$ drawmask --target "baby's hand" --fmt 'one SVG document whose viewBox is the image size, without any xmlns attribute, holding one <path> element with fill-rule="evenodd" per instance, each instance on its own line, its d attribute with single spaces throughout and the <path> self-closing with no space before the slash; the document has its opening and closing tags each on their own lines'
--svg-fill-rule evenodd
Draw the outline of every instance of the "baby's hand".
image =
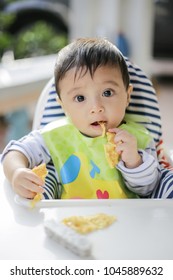
<svg viewBox="0 0 173 280">
<path fill-rule="evenodd" d="M 44 182 L 31 170 L 27 168 L 17 168 L 13 175 L 12 182 L 12 184 L 13 188 L 16 193 L 25 198 L 35 198 L 33 197 L 37 194 L 35 193 L 43 193 L 44 191 L 43 187 L 40 187 L 44 185 Z"/>
<path fill-rule="evenodd" d="M 122 160 L 127 168 L 135 168 L 142 164 L 142 159 L 138 152 L 137 143 L 137 141 L 135 137 L 131 134 L 125 130 L 119 129 L 120 128 L 115 128 L 113 129 L 109 129 L 110 132 L 114 132 L 116 133 L 115 138 L 116 150 L 119 154 Z"/>
</svg>

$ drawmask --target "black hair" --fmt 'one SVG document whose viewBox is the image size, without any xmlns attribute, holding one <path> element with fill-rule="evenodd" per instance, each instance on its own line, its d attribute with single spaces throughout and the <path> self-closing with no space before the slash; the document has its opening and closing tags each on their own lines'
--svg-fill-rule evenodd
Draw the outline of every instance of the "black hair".
<svg viewBox="0 0 173 280">
<path fill-rule="evenodd" d="M 75 78 L 79 70 L 82 72 L 84 69 L 85 71 L 84 75 L 88 70 L 93 78 L 94 73 L 98 67 L 104 66 L 108 65 L 118 67 L 121 72 L 123 81 L 126 89 L 128 88 L 130 82 L 128 70 L 125 60 L 122 54 L 117 47 L 107 40 L 100 38 L 79 38 L 65 47 L 59 51 L 56 62 L 54 71 L 55 81 L 55 85 L 57 93 L 60 98 L 59 85 L 59 81 L 64 78 L 67 71 L 73 68 L 76 68 L 75 74 Z"/>
</svg>

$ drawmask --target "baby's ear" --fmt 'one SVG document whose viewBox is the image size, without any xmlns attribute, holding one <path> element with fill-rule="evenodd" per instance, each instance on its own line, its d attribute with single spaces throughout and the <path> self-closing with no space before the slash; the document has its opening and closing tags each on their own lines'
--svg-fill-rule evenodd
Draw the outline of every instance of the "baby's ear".
<svg viewBox="0 0 173 280">
<path fill-rule="evenodd" d="M 129 84 L 127 91 L 127 107 L 129 105 L 130 101 L 130 96 L 133 90 L 133 88 L 132 84 Z"/>
</svg>

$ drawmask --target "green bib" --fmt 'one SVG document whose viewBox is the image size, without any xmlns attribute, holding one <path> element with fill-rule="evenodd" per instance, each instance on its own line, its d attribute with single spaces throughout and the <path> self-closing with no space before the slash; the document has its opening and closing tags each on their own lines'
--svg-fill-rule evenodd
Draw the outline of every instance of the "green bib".
<svg viewBox="0 0 173 280">
<path fill-rule="evenodd" d="M 104 145 L 107 141 L 106 137 L 101 137 L 101 136 L 93 138 L 87 137 L 80 133 L 67 118 L 63 118 L 49 124 L 42 130 L 42 136 L 49 151 L 63 188 L 62 187 L 61 199 L 68 199 L 76 198 L 83 199 L 92 199 L 135 198 L 139 197 L 137 195 L 128 190 L 124 183 L 121 173 L 115 168 L 111 169 L 109 166 L 105 157 L 104 149 Z M 151 138 L 146 130 L 142 126 L 132 122 L 122 125 L 119 127 L 125 129 L 136 136 L 139 148 L 145 149 Z"/>
</svg>

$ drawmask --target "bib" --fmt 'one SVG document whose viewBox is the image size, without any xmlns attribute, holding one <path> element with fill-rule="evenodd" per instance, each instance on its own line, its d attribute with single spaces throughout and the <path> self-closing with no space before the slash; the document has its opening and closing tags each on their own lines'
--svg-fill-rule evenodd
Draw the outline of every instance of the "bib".
<svg viewBox="0 0 173 280">
<path fill-rule="evenodd" d="M 106 137 L 98 137 L 92 138 L 85 136 L 79 132 L 76 128 L 67 118 L 63 118 L 49 124 L 41 132 L 47 147 L 50 153 L 57 172 L 59 176 L 62 187 L 62 191 L 60 197 L 63 199 L 102 199 L 125 198 L 138 198 L 138 196 L 127 189 L 123 180 L 121 173 L 115 168 L 111 169 L 107 162 L 104 151 L 104 145 L 107 141 Z M 146 130 L 141 125 L 131 122 L 132 123 L 122 125 L 119 127 L 127 130 L 136 136 L 139 148 L 144 149 L 151 138 Z"/>
</svg>

